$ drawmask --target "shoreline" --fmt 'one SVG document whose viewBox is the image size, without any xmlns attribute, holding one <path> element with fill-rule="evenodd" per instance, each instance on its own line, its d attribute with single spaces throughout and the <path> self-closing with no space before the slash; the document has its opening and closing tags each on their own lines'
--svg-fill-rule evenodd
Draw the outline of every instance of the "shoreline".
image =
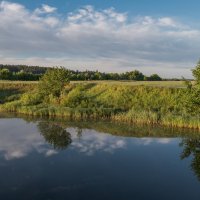
<svg viewBox="0 0 200 200">
<path fill-rule="evenodd" d="M 87 120 L 96 121 L 104 121 L 112 123 L 116 123 L 128 125 L 132 126 L 135 125 L 142 125 L 154 127 L 155 126 L 163 127 L 168 128 L 184 129 L 189 130 L 194 130 L 200 132 L 200 122 L 198 118 L 196 118 L 196 123 L 194 123 L 194 119 L 184 118 L 180 116 L 173 116 L 173 121 L 164 119 L 162 120 L 158 120 L 156 119 L 156 115 L 154 112 L 154 118 L 148 118 L 148 114 L 146 120 L 145 118 L 133 117 L 127 117 L 128 113 L 129 112 L 114 114 L 112 114 L 113 110 L 109 109 L 105 109 L 106 113 L 101 116 L 96 115 L 98 114 L 79 112 L 81 111 L 78 109 L 69 108 L 65 107 L 58 107 L 48 106 L 44 108 L 44 107 L 40 109 L 34 109 L 33 111 L 32 107 L 25 107 L 24 106 L 17 110 L 13 110 L 11 111 L 5 110 L 0 107 L 0 114 L 5 114 L 23 115 L 28 117 L 52 119 L 52 118 L 57 119 L 66 119 L 74 121 L 89 121 Z M 175 123 L 175 120 L 179 120 L 179 122 L 179 123 Z M 180 123 L 180 122 L 182 119 L 182 123 Z M 80 110 L 83 111 L 83 109 Z"/>
<path fill-rule="evenodd" d="M 0 112 L 0 119 L 20 119 L 24 120 L 28 122 L 39 123 L 41 122 L 50 123 L 64 127 L 76 127 L 79 129 L 93 129 L 99 132 L 112 134 L 116 136 L 137 137 L 161 137 L 168 138 L 175 137 L 179 138 L 190 137 L 195 137 L 200 136 L 200 132 L 198 129 L 184 128 L 173 127 L 165 126 L 158 124 L 144 124 L 134 123 L 120 122 L 103 119 L 76 119 L 63 118 L 59 116 L 36 116 L 30 115 L 11 112 Z"/>
<path fill-rule="evenodd" d="M 30 116 L 53 117 L 65 118 L 77 120 L 77 119 L 88 120 L 107 120 L 118 123 L 134 124 L 161 125 L 167 127 L 172 127 L 192 129 L 200 131 L 200 114 L 190 112 L 188 105 L 190 101 L 189 97 L 190 93 L 187 89 L 173 88 L 162 88 L 146 86 L 117 85 L 92 83 L 82 84 L 67 84 L 61 91 L 60 96 L 46 95 L 41 95 L 35 86 L 30 87 L 26 87 L 23 85 L 16 86 L 11 84 L 7 87 L 3 87 L 1 92 L 2 98 L 2 102 L 0 105 L 0 112 L 11 112 L 25 114 Z"/>
</svg>

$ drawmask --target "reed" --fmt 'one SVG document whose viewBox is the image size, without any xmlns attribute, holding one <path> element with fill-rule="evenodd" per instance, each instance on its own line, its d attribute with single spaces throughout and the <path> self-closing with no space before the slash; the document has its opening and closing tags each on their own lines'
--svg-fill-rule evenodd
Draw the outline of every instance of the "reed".
<svg viewBox="0 0 200 200">
<path fill-rule="evenodd" d="M 50 95 L 44 97 L 40 95 L 34 87 L 32 88 L 32 92 L 25 90 L 24 91 L 20 90 L 19 96 L 15 99 L 10 98 L 10 100 L 4 98 L 4 102 L 0 105 L 0 111 L 15 112 L 35 116 L 62 117 L 76 120 L 79 119 L 84 120 L 93 119 L 97 120 L 102 119 L 110 120 L 118 122 L 122 122 L 130 124 L 136 123 L 141 124 L 148 124 L 153 125 L 157 124 L 172 127 L 191 128 L 200 130 L 200 115 L 198 114 L 192 115 L 187 108 L 188 101 L 188 91 L 184 88 L 168 88 L 144 86 L 119 85 L 115 85 L 104 83 L 99 84 L 90 83 L 86 84 L 69 84 L 64 88 L 59 97 L 54 97 Z M 0 96 L 4 93 L 0 90 Z M 8 96 L 8 97 L 12 96 L 12 92 Z"/>
</svg>

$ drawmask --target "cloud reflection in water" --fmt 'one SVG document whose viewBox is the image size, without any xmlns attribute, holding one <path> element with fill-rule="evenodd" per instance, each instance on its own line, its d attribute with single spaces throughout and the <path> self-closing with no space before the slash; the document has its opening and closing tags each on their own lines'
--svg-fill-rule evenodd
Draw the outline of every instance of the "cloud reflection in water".
<svg viewBox="0 0 200 200">
<path fill-rule="evenodd" d="M 163 144 L 169 144 L 173 140 L 169 138 L 150 138 L 146 137 L 142 138 L 136 138 L 132 137 L 131 139 L 127 137 L 115 136 L 108 134 L 98 132 L 94 130 L 88 129 L 68 128 L 64 128 L 60 125 L 52 122 L 48 122 L 28 123 L 21 119 L 0 119 L 0 152 L 6 160 L 9 160 L 22 158 L 28 155 L 34 151 L 47 157 L 57 154 L 60 150 L 64 150 L 68 147 L 71 149 L 76 150 L 86 155 L 91 156 L 98 152 L 106 152 L 112 154 L 119 149 L 126 149 L 128 144 L 140 145 Z"/>
</svg>

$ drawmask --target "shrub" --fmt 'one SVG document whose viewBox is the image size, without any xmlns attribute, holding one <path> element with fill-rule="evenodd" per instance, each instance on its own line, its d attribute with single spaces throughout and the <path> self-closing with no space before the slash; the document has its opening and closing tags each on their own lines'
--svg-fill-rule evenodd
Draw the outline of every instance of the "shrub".
<svg viewBox="0 0 200 200">
<path fill-rule="evenodd" d="M 21 99 L 20 99 L 23 105 L 36 105 L 42 102 L 42 96 L 40 94 L 36 93 L 24 93 L 21 97 Z"/>
</svg>

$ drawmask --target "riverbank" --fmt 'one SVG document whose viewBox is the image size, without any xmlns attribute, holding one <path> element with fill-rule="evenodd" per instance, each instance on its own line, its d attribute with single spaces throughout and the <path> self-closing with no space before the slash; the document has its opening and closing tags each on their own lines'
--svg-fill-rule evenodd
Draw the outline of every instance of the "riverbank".
<svg viewBox="0 0 200 200">
<path fill-rule="evenodd" d="M 180 137 L 184 138 L 189 136 L 190 137 L 194 137 L 199 136 L 200 132 L 197 130 L 199 129 L 178 128 L 163 126 L 157 124 L 151 125 L 147 125 L 135 123 L 129 124 L 121 122 L 113 122 L 109 120 L 95 120 L 89 119 L 91 120 L 83 119 L 77 120 L 62 118 L 57 116 L 55 117 L 45 117 L 35 116 L 24 114 L 5 112 L 7 113 L 0 113 L 0 119 L 22 119 L 29 123 L 38 123 L 42 122 L 43 123 L 52 124 L 63 128 L 64 129 L 69 129 L 73 127 L 77 127 L 78 132 L 85 129 L 92 130 L 103 133 L 108 133 L 115 136 L 129 137 L 133 137 L 144 138 L 142 137 L 169 138 Z"/>
<path fill-rule="evenodd" d="M 191 115 L 188 110 L 188 92 L 186 88 L 177 88 L 159 87 L 145 86 L 125 85 L 101 83 L 83 83 L 85 84 L 77 83 L 72 83 L 66 85 L 59 97 L 48 96 L 44 98 L 37 93 L 37 89 L 35 86 L 18 88 L 15 90 L 11 88 L 5 88 L 0 90 L 0 96 L 4 92 L 4 97 L 0 106 L 0 112 L 13 112 L 25 114 L 33 116 L 42 116 L 66 118 L 76 120 L 92 119 L 97 120 L 101 119 L 130 124 L 136 123 L 141 124 L 156 124 L 171 127 L 175 127 L 196 129 L 200 129 L 200 119 L 198 115 Z M 5 95 L 5 89 L 7 92 Z"/>
</svg>

